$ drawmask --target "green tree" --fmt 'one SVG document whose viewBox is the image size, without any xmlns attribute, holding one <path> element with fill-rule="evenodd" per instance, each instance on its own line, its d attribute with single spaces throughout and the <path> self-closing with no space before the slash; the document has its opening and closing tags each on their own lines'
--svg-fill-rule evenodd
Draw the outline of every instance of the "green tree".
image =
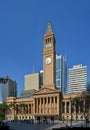
<svg viewBox="0 0 90 130">
<path fill-rule="evenodd" d="M 76 97 L 71 100 L 73 106 L 74 105 L 75 105 L 75 109 L 76 117 L 76 122 L 77 120 L 77 115 L 79 107 L 80 97 Z"/>
<path fill-rule="evenodd" d="M 23 112 L 23 110 L 21 109 L 25 108 L 25 107 L 26 106 L 23 102 L 19 104 L 20 110 L 22 110 L 22 114 Z"/>
<path fill-rule="evenodd" d="M 17 120 L 18 119 L 17 115 L 14 115 L 14 120 Z"/>
<path fill-rule="evenodd" d="M 5 114 L 7 109 L 7 105 L 5 103 L 1 103 L 3 104 L 0 104 L 0 120 L 5 120 Z"/>
<path fill-rule="evenodd" d="M 86 122 L 86 126 L 87 128 L 87 124 L 89 120 L 90 114 L 90 91 L 89 93 L 85 93 L 84 95 L 85 103 L 84 110 L 84 114 Z"/>
<path fill-rule="evenodd" d="M 16 108 L 16 104 L 11 102 L 12 103 L 8 104 L 9 109 L 12 109 L 13 111 L 13 120 L 16 113 L 15 112 Z"/>
</svg>

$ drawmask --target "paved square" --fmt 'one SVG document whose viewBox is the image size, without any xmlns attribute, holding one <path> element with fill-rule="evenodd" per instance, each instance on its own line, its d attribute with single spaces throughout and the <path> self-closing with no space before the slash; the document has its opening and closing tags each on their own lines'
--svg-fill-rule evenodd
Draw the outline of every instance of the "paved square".
<svg viewBox="0 0 90 130">
<path fill-rule="evenodd" d="M 47 123 L 49 124 L 43 123 L 38 124 L 40 123 L 33 123 L 33 124 L 29 122 L 28 123 L 26 122 L 22 122 L 18 121 L 16 122 L 8 122 L 8 126 L 9 125 L 11 129 L 18 130 L 52 130 L 52 128 L 58 128 L 66 126 L 67 122 L 57 121 L 56 120 L 53 125 L 53 123 Z M 76 124 L 76 122 L 72 122 L 72 127 L 73 126 L 77 126 L 81 127 L 83 124 L 83 127 L 85 127 L 85 123 L 81 122 L 77 122 Z M 68 126 L 70 126 L 71 124 L 71 122 L 68 122 Z M 90 127 L 90 123 L 89 122 L 87 126 Z"/>
</svg>

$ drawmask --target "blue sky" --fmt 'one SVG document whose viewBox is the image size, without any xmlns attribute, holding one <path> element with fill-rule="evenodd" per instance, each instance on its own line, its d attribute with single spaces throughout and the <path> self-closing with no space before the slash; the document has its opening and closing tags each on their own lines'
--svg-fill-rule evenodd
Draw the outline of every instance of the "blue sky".
<svg viewBox="0 0 90 130">
<path fill-rule="evenodd" d="M 6 76 L 7 75 L 11 77 L 13 79 L 17 81 L 18 96 L 19 96 L 21 91 L 24 90 L 24 75 L 33 73 L 33 65 L 34 67 L 34 72 L 39 72 L 42 68 L 43 70 L 43 37 L 46 31 L 47 27 L 48 21 L 51 20 L 53 28 L 53 31 L 55 35 L 56 39 L 56 53 L 63 54 L 61 55 L 66 55 L 67 63 L 67 69 L 73 67 L 71 66 L 79 64 L 86 65 L 87 67 L 87 81 L 90 81 L 90 27 L 90 0 L 0 0 L 0 77 Z M 1 92 L 0 94 L 0 101 L 1 99 Z M 1 84 L 0 87 L 1 89 Z"/>
</svg>

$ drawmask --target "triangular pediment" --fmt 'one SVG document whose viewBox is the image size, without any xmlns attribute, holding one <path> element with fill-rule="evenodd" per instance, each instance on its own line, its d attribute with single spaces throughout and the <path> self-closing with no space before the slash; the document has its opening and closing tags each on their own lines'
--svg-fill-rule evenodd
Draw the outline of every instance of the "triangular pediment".
<svg viewBox="0 0 90 130">
<path fill-rule="evenodd" d="M 59 90 L 55 89 L 53 89 L 44 87 L 36 91 L 33 95 L 40 95 L 38 94 L 42 95 L 40 94 L 46 94 L 50 93 L 61 92 Z"/>
</svg>

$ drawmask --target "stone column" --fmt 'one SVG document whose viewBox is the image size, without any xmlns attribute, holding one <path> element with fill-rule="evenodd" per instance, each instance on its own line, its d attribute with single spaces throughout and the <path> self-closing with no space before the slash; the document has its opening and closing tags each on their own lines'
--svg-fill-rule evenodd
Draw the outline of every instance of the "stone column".
<svg viewBox="0 0 90 130">
<path fill-rule="evenodd" d="M 45 114 L 45 98 L 43 98 L 43 114 Z"/>
<path fill-rule="evenodd" d="M 40 109 L 39 113 L 41 114 L 41 96 L 40 99 Z"/>
<path fill-rule="evenodd" d="M 59 114 L 59 106 L 58 108 L 59 104 L 59 96 L 57 96 L 57 114 Z"/>
<path fill-rule="evenodd" d="M 36 104 L 35 103 L 37 103 L 35 102 L 36 99 L 34 98 L 33 100 L 34 100 L 33 102 L 33 112 L 34 114 L 36 113 L 36 110 L 35 110 L 36 109 Z M 29 109 L 31 109 L 29 108 Z M 30 106 L 29 106 L 30 107 Z"/>
<path fill-rule="evenodd" d="M 65 113 L 66 115 L 67 104 L 66 100 L 65 103 Z"/>
<path fill-rule="evenodd" d="M 53 105 L 54 115 L 56 113 L 55 108 L 55 95 L 53 98 Z"/>
<path fill-rule="evenodd" d="M 32 102 L 31 105 L 31 114 L 33 114 L 32 109 Z"/>
<path fill-rule="evenodd" d="M 48 114 L 48 97 L 46 97 L 46 114 Z"/>
<path fill-rule="evenodd" d="M 37 103 L 36 110 L 38 114 L 38 97 L 36 100 L 36 105 Z"/>
<path fill-rule="evenodd" d="M 52 97 L 50 97 L 50 114 L 52 114 Z"/>
</svg>

